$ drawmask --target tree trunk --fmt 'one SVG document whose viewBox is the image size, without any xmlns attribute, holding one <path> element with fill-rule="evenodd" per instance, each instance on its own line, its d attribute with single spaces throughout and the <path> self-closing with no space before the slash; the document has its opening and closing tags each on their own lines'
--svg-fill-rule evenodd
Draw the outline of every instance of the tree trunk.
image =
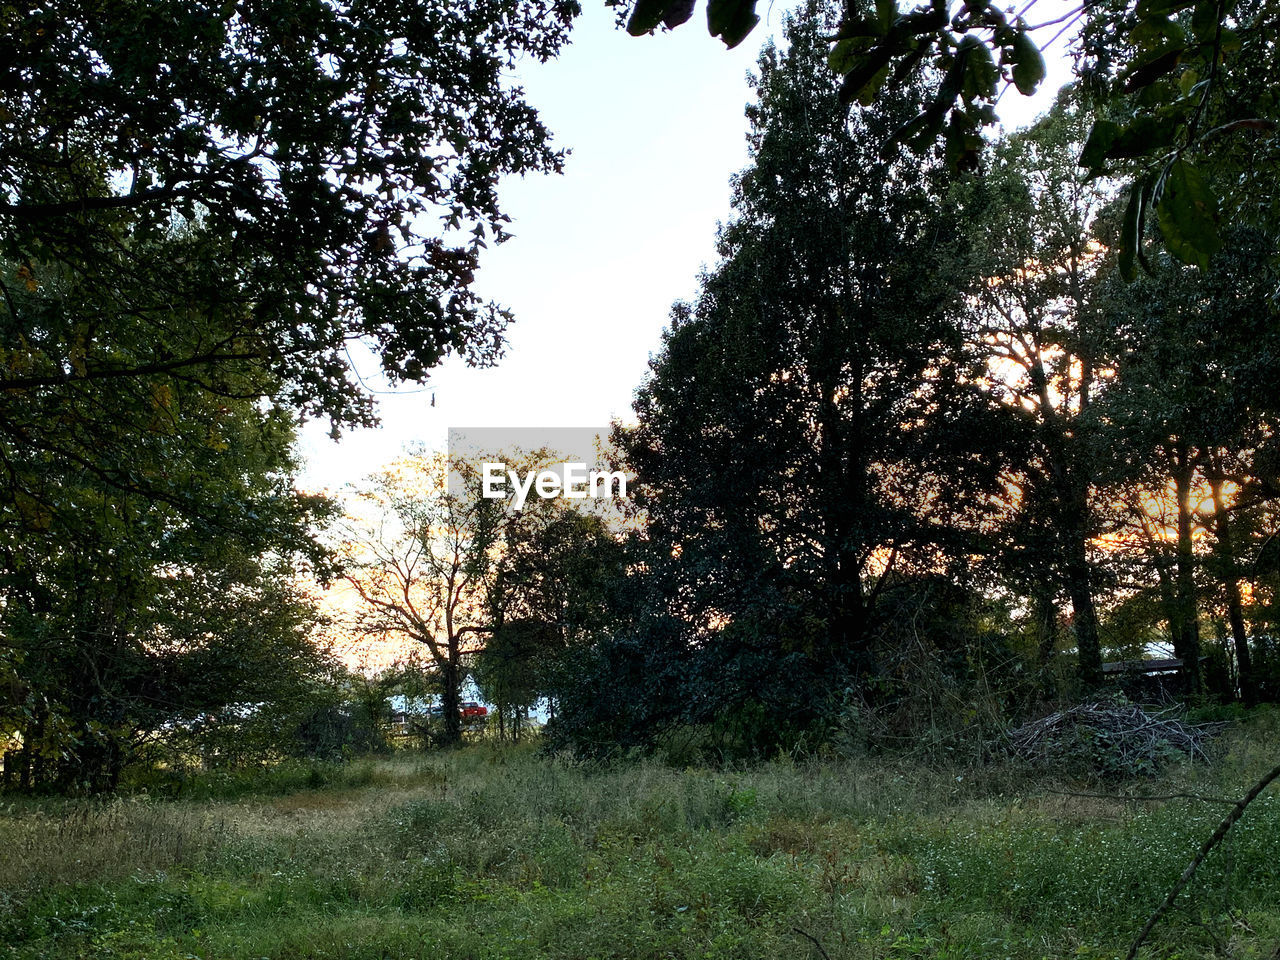
<svg viewBox="0 0 1280 960">
<path fill-rule="evenodd" d="M 445 746 L 456 746 L 461 742 L 462 732 L 460 710 L 461 678 L 461 669 L 459 649 L 459 642 L 456 637 L 448 640 L 448 658 L 442 668 L 443 680 L 442 705 L 444 734 L 442 740 Z"/>
<path fill-rule="evenodd" d="M 1032 606 L 1034 626 L 1037 644 L 1037 657 L 1039 665 L 1043 668 L 1048 666 L 1055 652 L 1057 640 L 1057 608 L 1050 590 L 1043 588 L 1034 588 L 1032 595 Z"/>
<path fill-rule="evenodd" d="M 1081 681 L 1088 687 L 1100 685 L 1102 678 L 1102 661 L 1097 616 L 1092 591 L 1092 573 L 1087 553 L 1088 529 L 1086 495 L 1072 484 L 1066 513 L 1064 554 L 1066 559 L 1064 569 L 1067 591 L 1073 607 L 1073 625 L 1078 654 L 1078 668 Z"/>
<path fill-rule="evenodd" d="M 871 654 L 867 640 L 865 600 L 862 581 L 862 568 L 859 555 L 866 534 L 856 534 L 857 526 L 867 515 L 867 481 L 859 447 L 857 423 L 843 424 L 833 399 L 834 388 L 823 386 L 823 450 L 820 462 L 826 500 L 824 522 L 827 588 L 832 639 L 836 656 L 852 666 L 856 676 L 865 677 L 874 672 Z M 860 386 L 851 386 L 850 405 L 860 403 Z M 856 372 L 849 381 L 858 384 Z"/>
<path fill-rule="evenodd" d="M 22 731 L 22 745 L 18 754 L 19 788 L 24 792 L 30 791 L 32 787 L 32 760 L 33 756 L 32 739 L 33 734 L 32 727 L 29 723 Z"/>
<path fill-rule="evenodd" d="M 1181 612 L 1178 604 L 1172 560 L 1163 541 L 1153 538 L 1153 564 L 1156 571 L 1161 601 L 1169 627 L 1170 640 L 1175 640 L 1181 633 Z"/>
<path fill-rule="evenodd" d="M 1081 558 L 1068 566 L 1068 586 L 1073 608 L 1073 623 L 1078 652 L 1079 677 L 1087 686 L 1097 686 L 1102 680 L 1102 664 L 1097 617 L 1092 595 L 1088 563 Z"/>
<path fill-rule="evenodd" d="M 1194 577 L 1194 556 L 1192 538 L 1191 488 L 1194 466 L 1186 446 L 1181 444 L 1176 451 L 1174 479 L 1177 499 L 1176 603 L 1179 614 L 1179 628 L 1174 635 L 1175 654 L 1184 661 L 1182 671 L 1188 694 L 1195 695 L 1200 691 L 1200 645 L 1197 601 Z"/>
<path fill-rule="evenodd" d="M 1092 594 L 1092 573 L 1087 552 L 1090 531 L 1089 480 L 1090 473 L 1084 461 L 1081 445 L 1068 430 L 1055 406 L 1038 341 L 1040 333 L 1037 328 L 1035 336 L 1037 343 L 1035 358 L 1028 371 L 1041 419 L 1041 435 L 1045 450 L 1046 465 L 1057 500 L 1057 513 L 1060 520 L 1060 542 L 1064 559 L 1063 572 L 1066 590 L 1073 607 L 1073 624 L 1078 654 L 1078 672 L 1085 687 L 1095 687 L 1102 682 L 1102 663 L 1096 611 Z"/>
<path fill-rule="evenodd" d="M 31 735 L 29 745 L 24 737 L 24 749 L 26 753 L 24 771 L 25 789 L 38 789 L 47 785 L 46 767 L 47 763 L 44 747 L 44 739 L 46 731 L 47 708 L 42 701 L 35 709 L 33 722 L 29 730 Z"/>
<path fill-rule="evenodd" d="M 1215 531 L 1221 568 L 1221 577 L 1226 594 L 1228 613 L 1236 657 L 1238 685 L 1242 701 L 1251 707 L 1257 700 L 1256 689 L 1243 614 L 1239 580 L 1239 569 L 1234 547 L 1229 517 L 1222 495 L 1224 478 L 1215 464 L 1211 464 L 1209 479 L 1213 500 L 1215 516 Z"/>
</svg>

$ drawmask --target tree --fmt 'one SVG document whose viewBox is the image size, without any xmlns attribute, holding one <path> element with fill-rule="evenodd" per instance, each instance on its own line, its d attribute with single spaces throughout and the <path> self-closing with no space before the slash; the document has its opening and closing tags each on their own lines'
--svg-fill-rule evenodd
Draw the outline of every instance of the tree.
<svg viewBox="0 0 1280 960">
<path fill-rule="evenodd" d="M 1094 220 L 1110 197 L 1101 185 L 1081 183 L 1071 170 L 1074 147 L 1082 140 L 1089 122 L 1073 90 L 1067 90 L 1050 113 L 1029 130 L 1008 138 L 996 148 L 987 176 L 961 188 L 973 222 L 971 247 L 965 254 L 976 282 L 967 301 L 966 328 L 975 350 L 986 359 L 985 389 L 1013 420 L 1006 434 L 1019 447 L 1006 482 L 1015 493 L 1009 505 L 1013 549 L 1028 568 L 1027 576 L 1046 635 L 1057 616 L 1052 609 L 1058 583 L 1070 599 L 1081 678 L 1089 685 L 1100 683 L 1102 665 L 1090 546 L 1098 528 L 1092 505 L 1093 472 L 1090 408 L 1108 372 L 1104 333 L 1093 302 L 1097 271 L 1103 262 L 1102 247 L 1093 234 Z"/>
<path fill-rule="evenodd" d="M 179 378 L 157 373 L 150 377 L 146 400 L 108 380 L 87 381 L 64 398 L 62 423 L 76 430 L 82 406 L 101 423 L 100 454 L 74 461 L 31 445 L 5 463 L 20 491 L 0 525 L 0 658 L 10 679 L 0 711 L 4 732 L 18 734 L 20 749 L 5 760 L 22 787 L 101 791 L 114 788 L 124 768 L 152 740 L 215 716 L 290 697 L 324 666 L 309 637 L 317 615 L 293 584 L 300 569 L 326 576 L 326 558 L 308 529 L 328 517 L 327 502 L 293 489 L 293 418 L 287 411 L 250 400 L 216 396 Z M 149 497 L 112 481 L 117 471 L 145 479 L 160 495 Z"/>
<path fill-rule="evenodd" d="M 662 348 L 636 398 L 637 426 L 620 434 L 621 446 L 640 480 L 649 549 L 642 560 L 666 623 L 651 623 L 635 643 L 663 649 L 670 675 L 705 670 L 674 692 L 712 718 L 750 702 L 760 703 L 771 721 L 819 718 L 826 693 L 884 676 L 888 667 L 875 643 L 898 583 L 945 566 L 967 495 L 993 479 L 983 458 L 985 405 L 971 385 L 977 376 L 950 316 L 956 304 L 948 253 L 936 225 L 947 181 L 941 165 L 898 148 L 887 159 L 878 152 L 878 141 L 916 108 L 910 96 L 890 100 L 845 120 L 824 57 L 822 7 L 812 3 L 784 29 L 790 46 L 761 53 L 757 101 L 748 107 L 750 164 L 733 182 L 734 216 L 719 234 L 720 263 L 704 275 L 696 301 L 676 306 Z"/>
<path fill-rule="evenodd" d="M 62 723 L 51 744 L 79 743 L 55 778 L 111 786 L 132 734 L 194 702 L 207 711 L 259 689 L 286 668 L 243 674 L 239 692 L 215 683 L 204 699 L 181 681 L 181 703 L 151 704 L 169 631 L 177 663 L 201 649 L 229 677 L 239 655 L 246 666 L 270 662 L 237 643 L 276 642 L 295 653 L 310 615 L 285 586 L 300 556 L 322 560 L 306 529 L 325 509 L 292 491 L 287 447 L 298 415 L 328 416 L 333 425 L 374 422 L 371 398 L 358 387 L 345 351 L 358 339 L 375 348 L 390 381 L 419 379 L 448 352 L 482 364 L 497 357 L 508 314 L 472 289 L 481 250 L 506 238 L 495 186 L 502 175 L 560 168 L 562 156 L 507 71 L 519 57 L 549 58 L 557 52 L 578 9 L 575 0 L 504 0 L 476 5 L 401 0 L 105 3 L 90 1 L 0 10 L 0 312 L 0 529 L 5 551 L 0 597 L 7 623 L 2 673 L 16 679 L 10 715 L 29 746 Z M 244 632 L 251 605 L 277 598 L 258 633 Z M 164 598 L 193 614 L 190 623 L 163 625 Z M 192 605 L 213 603 L 220 585 L 233 595 L 224 612 Z M 178 599 L 187 579 L 207 589 Z"/>
<path fill-rule="evenodd" d="M 493 630 L 476 661 L 476 678 L 487 699 L 497 706 L 501 734 L 506 715 L 516 716 L 545 697 L 554 720 L 557 699 L 565 687 L 575 683 L 571 664 L 573 651 L 601 637 L 614 626 L 620 610 L 616 594 L 624 576 L 624 545 L 601 516 L 562 505 L 564 501 L 549 500 L 527 506 L 519 522 L 507 526 L 487 600 Z"/>
<path fill-rule="evenodd" d="M 1131 183 L 1129 208 L 1120 245 L 1125 273 L 1131 276 L 1150 222 L 1154 221 L 1169 251 L 1184 262 L 1203 266 L 1220 247 L 1219 223 L 1241 219 L 1275 221 L 1280 211 L 1270 186 L 1280 154 L 1275 147 L 1280 111 L 1275 95 L 1280 6 L 1275 0 L 1117 0 L 1082 3 L 1038 23 L 1027 22 L 1035 0 L 1013 16 L 994 0 L 953 4 L 937 0 L 903 11 L 894 0 L 850 0 L 843 21 L 832 33 L 831 68 L 842 76 L 841 102 L 869 104 L 882 89 L 899 90 L 928 75 L 936 89 L 918 114 L 890 133 L 885 146 L 904 139 L 922 147 L 945 137 L 946 153 L 956 167 L 976 169 L 983 147 L 982 130 L 998 122 L 997 104 L 1008 86 L 1030 95 L 1046 75 L 1042 51 L 1077 27 L 1073 51 L 1077 72 L 1100 110 L 1079 160 L 1092 177 L 1108 172 L 1126 177 Z M 708 29 L 733 47 L 756 25 L 755 0 L 707 0 Z M 628 30 L 637 35 L 688 21 L 696 4 L 688 0 L 637 0 L 630 8 Z M 1238 172 L 1237 184 L 1218 193 L 1206 182 L 1199 164 Z M 606 1 L 625 9 L 622 0 Z"/>
<path fill-rule="evenodd" d="M 1106 324 L 1117 332 L 1118 376 L 1096 412 L 1108 425 L 1112 482 L 1146 485 L 1149 500 L 1172 490 L 1170 519 L 1149 532 L 1176 654 L 1184 660 L 1189 689 L 1199 689 L 1200 615 L 1204 591 L 1197 578 L 1203 564 L 1213 574 L 1226 611 L 1242 697 L 1250 701 L 1256 696 L 1241 588 L 1247 557 L 1252 557 L 1268 535 L 1255 524 L 1261 507 L 1276 494 L 1267 490 L 1267 456 L 1276 431 L 1278 411 L 1272 390 L 1280 348 L 1280 334 L 1268 310 L 1274 275 L 1269 273 L 1271 240 L 1251 227 L 1239 226 L 1225 233 L 1231 244 L 1205 271 L 1190 270 L 1167 256 L 1153 256 L 1152 273 L 1129 288 L 1115 286 L 1104 300 Z M 1202 528 L 1214 545 L 1210 556 L 1200 556 L 1194 542 Z"/>
<path fill-rule="evenodd" d="M 344 530 L 345 578 L 360 598 L 354 625 L 364 635 L 407 639 L 424 647 L 440 679 L 446 744 L 460 740 L 459 701 L 465 675 L 473 675 L 504 721 L 544 697 L 553 697 L 562 678 L 559 664 L 565 651 L 602 627 L 609 615 L 609 593 L 622 571 L 618 543 L 602 518 L 567 507 L 564 501 L 534 497 L 516 511 L 506 500 L 483 498 L 477 459 L 421 453 L 401 461 L 374 477 L 359 497 Z M 554 463 L 558 456 L 542 448 L 535 451 L 506 451 L 500 457 L 510 468 L 525 471 Z"/>
<path fill-rule="evenodd" d="M 369 486 L 359 494 L 343 532 L 344 578 L 362 602 L 354 613 L 356 630 L 370 637 L 407 639 L 424 646 L 440 676 L 445 743 L 453 745 L 461 740 L 461 688 L 472 657 L 482 646 L 481 638 L 491 627 L 485 602 L 494 572 L 493 560 L 507 519 L 504 501 L 481 498 L 477 474 L 469 464 L 434 455 L 420 454 L 402 459 L 372 478 Z M 450 472 L 459 474 L 459 489 L 450 490 Z"/>
<path fill-rule="evenodd" d="M 564 44 L 577 0 L 503 0 L 466 6 L 441 0 L 389 0 L 113 3 L 86 1 L 36 8 L 5 7 L 0 41 L 0 264 L 0 324 L 6 356 L 0 367 L 0 390 L 23 401 L 0 412 L 0 437 L 8 450 L 33 446 L 92 461 L 79 441 L 52 428 L 47 413 L 96 381 L 127 382 L 144 398 L 150 378 L 161 374 L 223 394 L 222 367 L 250 362 L 263 376 L 238 388 L 341 423 L 371 423 L 372 401 L 357 386 L 345 352 L 352 339 L 370 343 L 391 381 L 419 379 L 449 351 L 481 364 L 495 358 L 508 315 L 471 288 L 481 249 L 506 237 L 495 186 L 503 174 L 559 169 L 562 156 L 506 71 L 523 55 L 546 60 Z"/>
<path fill-rule="evenodd" d="M 483 697 L 495 707 L 499 740 L 505 740 L 509 733 L 513 742 L 518 742 L 526 713 L 535 706 L 543 691 L 542 664 L 559 648 L 557 631 L 551 625 L 533 620 L 511 620 L 494 627 L 483 648 L 477 654 L 474 661 L 473 674 Z"/>
</svg>

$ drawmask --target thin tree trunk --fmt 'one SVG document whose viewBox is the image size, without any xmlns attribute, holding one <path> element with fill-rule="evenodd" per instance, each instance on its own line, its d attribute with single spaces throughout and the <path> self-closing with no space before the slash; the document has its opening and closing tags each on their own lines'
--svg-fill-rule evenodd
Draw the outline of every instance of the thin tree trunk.
<svg viewBox="0 0 1280 960">
<path fill-rule="evenodd" d="M 454 746 L 460 743 L 462 734 L 460 710 L 461 675 L 459 649 L 459 642 L 455 637 L 448 640 L 448 658 L 442 669 L 443 679 L 442 707 L 444 724 L 444 745 Z"/>
<path fill-rule="evenodd" d="M 1090 525 L 1088 470 L 1082 461 L 1082 452 L 1078 443 L 1074 441 L 1055 409 L 1042 357 L 1038 352 L 1028 372 L 1039 406 L 1048 469 L 1058 501 L 1065 584 L 1073 609 L 1073 624 L 1077 647 L 1079 677 L 1086 686 L 1093 687 L 1102 683 L 1102 664 L 1097 615 L 1092 592 L 1092 572 L 1087 553 Z"/>
<path fill-rule="evenodd" d="M 1033 616 L 1036 633 L 1038 662 L 1041 668 L 1047 667 L 1055 654 L 1058 636 L 1057 631 L 1058 613 L 1052 590 L 1046 586 L 1033 588 L 1032 599 Z"/>
<path fill-rule="evenodd" d="M 1228 612 L 1236 657 L 1237 676 L 1241 699 L 1247 705 L 1253 705 L 1257 699 L 1249 646 L 1243 615 L 1239 579 L 1239 569 L 1233 541 L 1229 516 L 1222 494 L 1224 478 L 1215 465 L 1211 465 L 1209 480 L 1213 499 L 1215 518 L 1215 531 L 1221 565 L 1221 577 L 1226 593 Z"/>
<path fill-rule="evenodd" d="M 1073 607 L 1073 624 L 1078 654 L 1079 677 L 1086 686 L 1097 686 L 1102 680 L 1102 662 L 1097 615 L 1093 597 L 1091 570 L 1087 554 L 1087 508 L 1079 502 L 1077 494 L 1073 491 L 1072 498 L 1077 501 L 1070 505 L 1068 514 L 1065 573 L 1067 591 Z"/>
<path fill-rule="evenodd" d="M 1153 545 L 1153 564 L 1156 571 L 1162 605 L 1169 625 L 1170 639 L 1175 642 L 1181 631 L 1181 613 L 1177 600 L 1172 559 L 1168 556 L 1166 544 L 1156 539 Z"/>
<path fill-rule="evenodd" d="M 1073 620 L 1078 651 L 1080 679 L 1087 685 L 1096 686 L 1102 681 L 1102 664 L 1097 617 L 1086 567 L 1076 569 L 1071 577 L 1070 589 L 1074 615 Z"/>
<path fill-rule="evenodd" d="M 46 773 L 47 763 L 45 752 L 42 748 L 46 730 L 47 714 L 47 708 L 42 701 L 35 711 L 34 722 L 31 729 L 31 740 L 27 760 L 29 766 L 25 772 L 29 789 L 37 789 L 46 785 L 47 779 Z"/>
<path fill-rule="evenodd" d="M 825 500 L 823 510 L 826 568 L 826 592 L 830 615 L 833 652 L 862 677 L 874 672 L 867 636 L 865 601 L 859 555 L 865 536 L 856 534 L 857 526 L 867 515 L 867 480 L 860 433 L 860 416 L 862 408 L 862 366 L 855 362 L 848 374 L 838 375 L 834 371 L 818 381 L 821 435 L 820 464 Z M 845 382 L 850 392 L 843 402 L 853 414 L 846 420 L 836 402 L 836 394 Z"/>
<path fill-rule="evenodd" d="M 1183 660 L 1183 675 L 1188 693 L 1195 696 L 1201 690 L 1198 608 L 1194 576 L 1194 556 L 1192 538 L 1191 486 L 1194 466 L 1186 446 L 1180 444 L 1176 452 L 1175 473 L 1174 477 L 1178 512 L 1177 522 L 1176 581 L 1176 602 L 1179 613 L 1179 631 L 1174 635 L 1175 654 Z"/>
<path fill-rule="evenodd" d="M 32 725 L 28 724 L 22 730 L 22 746 L 19 752 L 19 788 L 25 792 L 30 791 L 32 787 L 33 750 L 32 745 L 33 734 Z"/>
</svg>

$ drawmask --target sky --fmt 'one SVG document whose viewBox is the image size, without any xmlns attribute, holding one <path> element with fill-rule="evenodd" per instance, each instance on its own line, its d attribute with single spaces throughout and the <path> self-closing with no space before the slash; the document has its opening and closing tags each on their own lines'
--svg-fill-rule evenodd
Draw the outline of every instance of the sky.
<svg viewBox="0 0 1280 960">
<path fill-rule="evenodd" d="M 451 359 L 434 371 L 428 384 L 386 392 L 373 357 L 352 354 L 359 373 L 378 393 L 381 427 L 346 432 L 338 443 L 329 438 L 328 422 L 305 423 L 299 443 L 305 466 L 299 481 L 304 489 L 340 492 L 418 444 L 443 450 L 449 427 L 605 427 L 612 418 L 630 420 L 632 395 L 642 381 L 675 301 L 695 295 L 700 268 L 713 264 L 717 223 L 729 218 L 730 176 L 747 165 L 745 105 L 753 98 L 747 79 L 765 42 L 780 33 L 789 3 L 761 1 L 761 23 L 739 47 L 729 51 L 706 31 L 702 3 L 691 22 L 674 31 L 634 39 L 617 28 L 602 0 L 586 0 L 569 46 L 555 61 L 522 66 L 518 79 L 561 147 L 571 150 L 563 174 L 505 179 L 499 191 L 514 237 L 483 257 L 475 289 L 513 310 L 505 357 L 494 368 L 476 369 Z M 1009 91 L 999 104 L 1002 118 L 1010 127 L 1024 125 L 1049 106 L 1056 89 L 1070 77 L 1059 43 L 1046 54 L 1050 74 L 1034 99 Z M 1036 14 L 1046 20 L 1054 16 L 1059 0 L 1038 0 Z"/>
</svg>

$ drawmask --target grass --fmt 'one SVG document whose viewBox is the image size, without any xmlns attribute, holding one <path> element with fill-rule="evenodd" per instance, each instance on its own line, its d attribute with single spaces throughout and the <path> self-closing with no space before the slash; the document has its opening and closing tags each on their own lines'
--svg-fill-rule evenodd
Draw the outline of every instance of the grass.
<svg viewBox="0 0 1280 960">
<path fill-rule="evenodd" d="M 136 796 L 104 802 L 15 801 L 0 814 L 0 958 L 299 958 L 581 958 L 944 958 L 1121 957 L 1135 932 L 1224 812 L 1200 802 L 1124 803 L 1066 795 L 1060 791 L 1198 792 L 1238 796 L 1273 759 L 1280 717 L 1262 712 L 1225 736 L 1213 765 L 1184 766 L 1142 783 L 1062 784 L 1010 767 L 940 770 L 882 759 L 768 764 L 741 770 L 676 769 L 650 762 L 591 768 L 540 756 L 529 749 L 470 748 L 453 754 L 358 761 L 343 767 L 287 767 L 256 776 L 210 777 L 187 785 L 176 799 Z M 1176 911 L 1157 930 L 1144 957 L 1275 957 L 1280 940 L 1280 795 L 1263 795 L 1205 866 Z"/>
</svg>

